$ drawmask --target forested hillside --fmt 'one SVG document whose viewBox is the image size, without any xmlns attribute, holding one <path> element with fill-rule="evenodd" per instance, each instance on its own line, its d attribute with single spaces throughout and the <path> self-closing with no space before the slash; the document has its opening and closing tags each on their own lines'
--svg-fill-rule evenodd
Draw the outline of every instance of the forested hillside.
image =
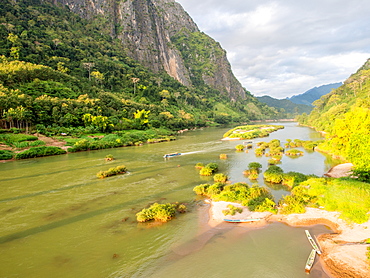
<svg viewBox="0 0 370 278">
<path fill-rule="evenodd" d="M 71 12 L 64 6 L 56 6 L 45 1 L 33 0 L 12 1 L 3 0 L 0 5 L 0 125 L 4 128 L 42 125 L 46 127 L 50 126 L 71 127 L 91 126 L 101 131 L 135 129 L 145 129 L 149 127 L 163 127 L 173 129 L 179 129 L 220 123 L 220 124 L 276 117 L 276 113 L 265 105 L 257 101 L 249 92 L 245 91 L 245 97 L 240 96 L 233 100 L 210 85 L 203 82 L 189 86 L 185 86 L 163 71 L 153 72 L 127 56 L 125 47 L 119 40 L 112 37 L 105 27 L 95 20 L 85 19 Z M 196 51 L 198 40 L 195 36 L 192 40 L 194 48 L 185 51 Z M 204 69 L 200 63 L 197 71 L 199 75 L 212 69 Z M 185 55 L 196 56 L 189 53 Z"/>
<path fill-rule="evenodd" d="M 365 179 L 370 180 L 370 84 L 370 58 L 358 71 L 346 80 L 342 86 L 336 89 L 314 102 L 315 107 L 310 115 L 303 114 L 299 119 L 300 123 L 315 127 L 316 129 L 327 133 L 327 140 L 320 148 L 331 153 L 345 158 L 354 164 L 358 174 Z"/>
<path fill-rule="evenodd" d="M 304 104 L 297 104 L 287 99 L 276 99 L 269 96 L 263 96 L 261 97 L 257 97 L 258 100 L 268 105 L 268 106 L 276 108 L 276 109 L 278 113 L 278 118 L 283 119 L 287 118 L 292 119 L 299 115 L 299 114 L 306 113 L 306 114 L 311 112 L 313 106 L 309 106 Z"/>
<path fill-rule="evenodd" d="M 341 86 L 343 82 L 337 82 L 339 83 L 335 83 L 319 86 L 320 87 L 315 87 L 303 93 L 304 94 L 295 95 L 287 99 L 297 104 L 302 104 L 311 106 L 314 101 L 318 99 L 322 96 L 327 94 L 331 92 L 331 90 L 335 89 Z"/>
</svg>

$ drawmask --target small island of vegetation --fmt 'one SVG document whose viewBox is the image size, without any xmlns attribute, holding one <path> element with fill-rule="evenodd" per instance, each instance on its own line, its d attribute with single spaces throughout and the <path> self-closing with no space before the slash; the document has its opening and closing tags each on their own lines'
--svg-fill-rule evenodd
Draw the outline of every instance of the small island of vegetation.
<svg viewBox="0 0 370 278">
<path fill-rule="evenodd" d="M 106 171 L 101 171 L 96 174 L 97 177 L 101 179 L 111 176 L 117 175 L 119 174 L 123 174 L 127 172 L 127 170 L 126 166 L 123 165 L 119 166 L 113 167 Z"/>
</svg>

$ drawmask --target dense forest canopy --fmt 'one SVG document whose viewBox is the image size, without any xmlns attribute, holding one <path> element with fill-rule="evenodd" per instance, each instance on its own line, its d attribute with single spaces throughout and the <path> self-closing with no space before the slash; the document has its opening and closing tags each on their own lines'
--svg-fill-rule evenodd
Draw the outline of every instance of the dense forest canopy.
<svg viewBox="0 0 370 278">
<path fill-rule="evenodd" d="M 304 114 L 299 117 L 299 122 L 311 126 L 319 130 L 327 133 L 327 139 L 324 145 L 319 148 L 342 157 L 352 162 L 355 166 L 357 173 L 365 179 L 370 180 L 370 88 L 370 58 L 358 71 L 347 79 L 342 86 L 334 90 L 329 94 L 325 95 L 318 100 L 314 102 L 315 107 L 309 115 Z"/>
<path fill-rule="evenodd" d="M 150 126 L 177 129 L 199 126 L 204 126 L 214 123 L 246 122 L 259 119 L 273 118 L 277 115 L 276 111 L 261 103 L 246 91 L 246 97 L 233 100 L 203 82 L 197 82 L 199 74 L 212 74 L 212 65 L 205 64 L 201 58 L 191 64 L 194 66 L 193 80 L 196 85 L 189 87 L 184 86 L 164 72 L 154 73 L 126 55 L 123 45 L 104 30 L 98 19 L 86 20 L 71 12 L 64 6 L 56 6 L 45 1 L 33 0 L 11 1 L 5 0 L 0 2 L 0 125 L 4 128 L 42 125 L 49 126 L 77 127 L 92 124 L 101 131 L 132 129 L 144 129 Z M 184 49 L 183 55 L 188 55 L 200 48 L 206 51 L 201 34 L 191 34 L 193 49 Z M 148 122 L 144 125 L 138 124 L 136 111 L 147 111 L 146 115 Z M 86 122 L 87 114 L 96 117 L 94 121 Z M 181 42 L 182 37 L 176 37 L 176 43 Z"/>
</svg>

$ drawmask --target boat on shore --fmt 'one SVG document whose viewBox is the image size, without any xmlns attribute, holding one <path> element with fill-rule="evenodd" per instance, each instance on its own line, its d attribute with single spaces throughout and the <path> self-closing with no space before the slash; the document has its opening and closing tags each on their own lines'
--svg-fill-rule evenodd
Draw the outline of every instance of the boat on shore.
<svg viewBox="0 0 370 278">
<path fill-rule="evenodd" d="M 312 237 L 309 231 L 307 230 L 305 230 L 306 235 L 308 239 L 308 240 L 313 248 L 317 253 L 318 254 L 320 255 L 321 253 L 321 251 L 315 241 Z"/>
<path fill-rule="evenodd" d="M 316 254 L 316 250 L 314 249 L 312 249 L 306 263 L 305 270 L 308 274 L 309 273 L 314 263 Z"/>
<path fill-rule="evenodd" d="M 233 223 L 239 223 L 252 222 L 259 221 L 262 219 L 260 218 L 248 218 L 246 219 L 223 219 L 223 221 Z"/>
<path fill-rule="evenodd" d="M 175 153 L 166 154 L 162 157 L 167 158 L 172 157 L 179 156 L 182 154 L 177 152 Z"/>
</svg>

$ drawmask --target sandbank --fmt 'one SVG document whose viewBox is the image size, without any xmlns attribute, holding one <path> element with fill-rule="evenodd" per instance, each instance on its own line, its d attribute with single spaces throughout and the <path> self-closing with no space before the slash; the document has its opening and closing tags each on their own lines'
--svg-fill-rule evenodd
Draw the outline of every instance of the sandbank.
<svg viewBox="0 0 370 278">
<path fill-rule="evenodd" d="M 268 212 L 253 212 L 237 203 L 207 201 L 211 205 L 209 211 L 209 225 L 213 227 L 219 224 L 226 218 L 231 219 L 262 218 L 261 221 L 250 223 L 241 223 L 236 225 L 252 225 L 258 227 L 265 225 L 272 221 L 278 221 L 293 226 L 306 226 L 320 224 L 328 225 L 334 232 L 334 234 L 326 234 L 318 236 L 318 242 L 323 252 L 320 258 L 328 272 L 335 277 L 346 278 L 353 278 L 357 277 L 366 278 L 370 278 L 370 269 L 366 254 L 368 245 L 363 242 L 370 237 L 370 221 L 362 224 L 349 224 L 340 218 L 339 212 L 331 212 L 315 208 L 307 208 L 305 213 L 299 214 L 282 215 L 280 214 L 274 215 Z M 225 217 L 221 210 L 226 210 L 228 204 L 243 208 L 243 213 Z"/>
</svg>

